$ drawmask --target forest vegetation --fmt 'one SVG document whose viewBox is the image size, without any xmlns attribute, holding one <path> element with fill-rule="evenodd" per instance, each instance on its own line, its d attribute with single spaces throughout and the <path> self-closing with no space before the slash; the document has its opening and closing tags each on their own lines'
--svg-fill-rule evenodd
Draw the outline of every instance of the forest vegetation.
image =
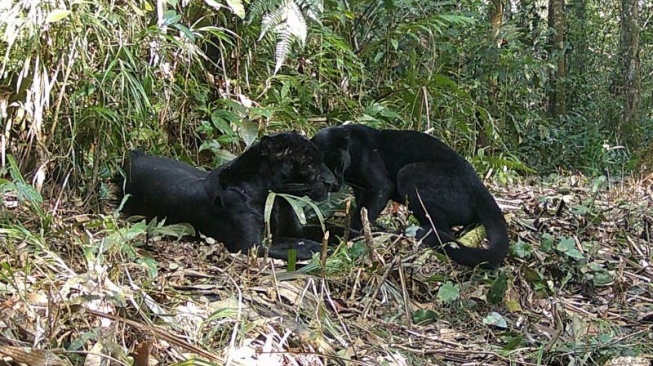
<svg viewBox="0 0 653 366">
<path fill-rule="evenodd" d="M 0 364 L 169 364 L 420 365 L 472 363 L 497 364 L 649 364 L 653 349 L 653 253 L 653 2 L 638 0 L 465 0 L 461 1 L 375 0 L 104 0 L 92 1 L 0 0 L 0 314 Z M 472 163 L 507 215 L 513 247 L 509 258 L 498 271 L 471 270 L 454 265 L 440 254 L 416 248 L 408 237 L 397 240 L 384 233 L 340 245 L 329 259 L 316 257 L 306 266 L 228 254 L 209 238 L 200 244 L 181 238 L 187 226 L 125 219 L 119 214 L 112 180 L 128 150 L 136 148 L 210 169 L 234 158 L 263 135 L 293 129 L 311 136 L 320 128 L 350 121 L 375 127 L 419 130 L 439 137 Z M 402 209 L 390 204 L 385 216 L 387 227 L 411 226 L 411 217 Z M 335 195 L 321 209 L 343 211 L 343 196 Z"/>
</svg>

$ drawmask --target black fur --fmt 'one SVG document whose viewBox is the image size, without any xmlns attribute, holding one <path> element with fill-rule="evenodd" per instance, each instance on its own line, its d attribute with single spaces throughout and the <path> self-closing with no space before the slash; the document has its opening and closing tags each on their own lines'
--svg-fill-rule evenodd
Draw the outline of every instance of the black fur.
<svg viewBox="0 0 653 366">
<path fill-rule="evenodd" d="M 131 151 L 123 169 L 127 178 L 124 187 L 124 193 L 132 195 L 125 204 L 123 211 L 129 215 L 142 215 L 150 219 L 154 217 L 165 218 L 167 223 L 190 223 L 198 231 L 223 243 L 230 252 L 247 251 L 253 246 L 261 246 L 264 235 L 264 207 L 269 192 L 286 193 L 300 196 L 306 195 L 315 200 L 323 200 L 336 182 L 335 178 L 324 163 L 321 152 L 306 138 L 296 133 L 289 132 L 264 137 L 240 156 L 229 163 L 210 172 L 199 170 L 184 163 L 168 158 L 149 156 L 138 150 Z M 287 259 L 287 249 L 297 249 L 297 259 L 309 259 L 313 252 L 321 251 L 321 245 L 318 241 L 303 239 L 302 227 L 289 204 L 278 197 L 272 212 L 271 223 L 273 240 L 270 251 L 270 257 Z"/>
<path fill-rule="evenodd" d="M 483 223 L 489 242 L 489 249 L 465 247 L 458 242 L 456 246 L 444 245 L 445 252 L 456 262 L 468 266 L 478 266 L 487 269 L 493 269 L 499 266 L 509 252 L 509 241 L 506 222 L 493 197 L 482 183 L 471 165 L 461 156 L 437 138 L 415 131 L 379 130 L 366 126 L 353 124 L 322 129 L 311 139 L 323 153 L 327 164 L 332 169 L 341 186 L 344 182 L 351 186 L 356 196 L 357 207 L 352 217 L 352 228 L 359 229 L 361 225 L 360 208 L 367 207 L 369 219 L 374 223 L 389 199 L 406 204 L 424 228 L 435 226 L 439 239 L 434 233 L 423 239 L 427 245 L 438 247 L 443 243 L 454 241 L 451 226 Z M 427 218 L 422 203 L 430 215 L 431 221 Z M 419 236 L 425 235 L 425 230 L 420 230 Z"/>
</svg>

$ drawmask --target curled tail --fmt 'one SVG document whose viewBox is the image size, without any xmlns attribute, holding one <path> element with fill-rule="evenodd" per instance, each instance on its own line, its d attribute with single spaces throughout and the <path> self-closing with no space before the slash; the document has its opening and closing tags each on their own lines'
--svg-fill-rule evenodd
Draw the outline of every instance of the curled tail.
<svg viewBox="0 0 653 366">
<path fill-rule="evenodd" d="M 480 268 L 491 270 L 497 268 L 502 262 L 508 254 L 510 245 L 506 222 L 500 209 L 489 192 L 484 192 L 477 202 L 477 215 L 481 224 L 483 224 L 489 243 L 488 248 L 482 248 L 468 247 L 453 239 L 450 235 L 439 233 L 441 239 L 444 245 L 440 246 L 437 236 L 432 234 L 426 241 L 427 245 L 441 247 L 448 256 L 454 261 L 459 264 L 471 267 L 481 266 Z M 456 244 L 447 243 L 452 241 Z"/>
</svg>

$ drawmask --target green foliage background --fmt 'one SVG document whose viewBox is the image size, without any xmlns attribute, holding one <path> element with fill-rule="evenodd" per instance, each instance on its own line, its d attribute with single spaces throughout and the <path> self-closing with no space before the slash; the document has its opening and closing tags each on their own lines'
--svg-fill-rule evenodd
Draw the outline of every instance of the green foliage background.
<svg viewBox="0 0 653 366">
<path fill-rule="evenodd" d="M 407 128 L 433 132 L 474 162 L 480 170 L 538 172 L 562 170 L 622 174 L 636 167 L 636 154 L 616 139 L 614 124 L 620 119 L 621 101 L 610 93 L 619 42 L 619 4 L 587 1 L 583 18 L 568 16 L 568 114 L 554 119 L 546 114 L 552 64 L 546 47 L 547 37 L 546 11 L 531 1 L 522 1 L 517 8 L 507 8 L 497 43 L 491 37 L 487 6 L 484 1 L 428 2 L 405 0 L 367 1 L 299 1 L 255 0 L 251 2 L 202 0 L 149 2 L 139 0 L 84 2 L 71 1 L 35 2 L 3 2 L 0 11 L 2 36 L 0 104 L 3 132 L 3 152 L 14 154 L 21 170 L 30 177 L 39 175 L 85 192 L 89 198 L 113 171 L 127 149 L 138 146 L 156 153 L 179 156 L 194 163 L 215 167 L 250 144 L 259 131 L 298 129 L 311 133 L 324 125 L 356 120 L 380 127 Z M 653 133 L 652 99 L 653 85 L 649 77 L 642 78 L 641 145 L 646 149 Z M 641 75 L 650 75 L 653 69 L 652 27 L 641 27 Z M 642 3 L 641 23 L 651 18 L 653 6 Z M 569 14 L 579 11 L 570 5 Z"/>
</svg>

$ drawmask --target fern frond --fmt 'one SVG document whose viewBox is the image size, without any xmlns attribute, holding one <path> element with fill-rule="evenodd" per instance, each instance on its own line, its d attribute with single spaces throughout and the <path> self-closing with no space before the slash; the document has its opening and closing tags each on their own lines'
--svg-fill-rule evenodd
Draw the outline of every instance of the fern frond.
<svg viewBox="0 0 653 366">
<path fill-rule="evenodd" d="M 254 20 L 259 18 L 265 14 L 268 14 L 275 9 L 279 8 L 286 0 L 254 0 L 251 4 L 248 9 L 248 19 L 247 21 L 251 23 Z"/>
<path fill-rule="evenodd" d="M 278 37 L 278 41 L 276 47 L 275 57 L 276 61 L 274 73 L 275 74 L 280 70 L 282 66 L 285 61 L 287 56 L 290 52 L 290 48 L 292 39 L 292 35 L 286 31 L 278 31 L 277 33 Z"/>
<path fill-rule="evenodd" d="M 307 26 L 303 15 L 298 5 L 291 0 L 286 1 L 288 4 L 286 16 L 286 22 L 289 33 L 300 41 L 301 46 L 303 47 L 305 43 L 307 36 Z"/>
</svg>

